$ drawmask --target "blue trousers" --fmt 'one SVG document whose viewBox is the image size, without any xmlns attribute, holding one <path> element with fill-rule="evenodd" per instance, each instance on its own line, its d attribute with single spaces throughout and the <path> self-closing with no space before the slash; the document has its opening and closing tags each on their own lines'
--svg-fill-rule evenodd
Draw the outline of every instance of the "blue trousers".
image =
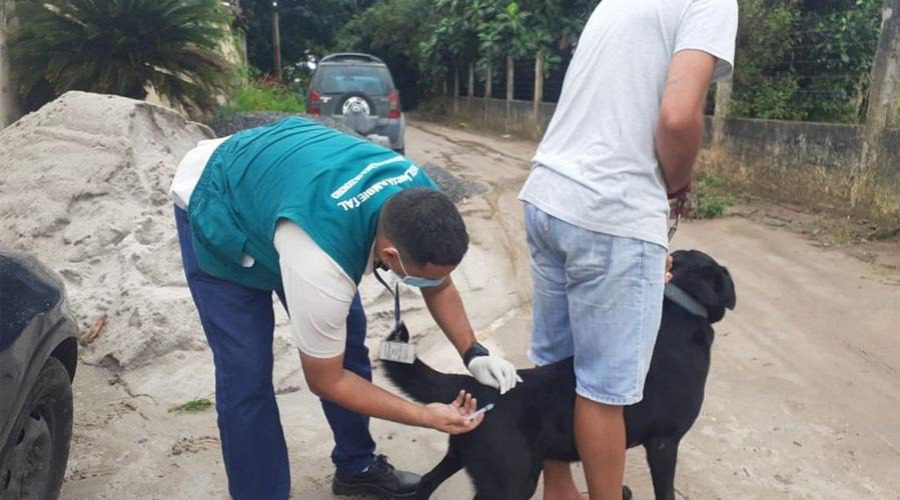
<svg viewBox="0 0 900 500">
<path fill-rule="evenodd" d="M 222 450 L 231 495 L 235 500 L 254 499 L 288 499 L 290 487 L 290 475 L 288 455 L 272 382 L 274 317 L 272 291 L 254 289 L 213 277 L 199 269 L 192 244 L 191 227 L 185 210 L 176 207 L 175 213 L 184 270 L 215 363 L 216 405 Z M 360 472 L 372 464 L 375 445 L 368 430 L 369 418 L 349 411 L 323 399 L 321 403 L 336 443 L 330 458 L 340 472 Z M 371 366 L 364 340 L 366 336 L 366 317 L 358 294 L 353 300 L 347 322 L 347 340 L 344 362 L 345 368 L 371 381 Z M 284 304 L 283 290 L 274 290 Z"/>
</svg>

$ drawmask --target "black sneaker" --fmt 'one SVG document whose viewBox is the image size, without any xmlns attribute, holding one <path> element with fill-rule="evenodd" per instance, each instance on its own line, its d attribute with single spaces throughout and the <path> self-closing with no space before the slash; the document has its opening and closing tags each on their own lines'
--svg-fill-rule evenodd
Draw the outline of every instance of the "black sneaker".
<svg viewBox="0 0 900 500">
<path fill-rule="evenodd" d="M 421 477 L 413 473 L 395 470 L 384 455 L 377 455 L 368 469 L 364 472 L 353 474 L 344 474 L 337 472 L 334 477 L 332 484 L 332 490 L 335 495 L 362 495 L 367 494 L 389 499 L 401 499 L 414 498 Z"/>
</svg>

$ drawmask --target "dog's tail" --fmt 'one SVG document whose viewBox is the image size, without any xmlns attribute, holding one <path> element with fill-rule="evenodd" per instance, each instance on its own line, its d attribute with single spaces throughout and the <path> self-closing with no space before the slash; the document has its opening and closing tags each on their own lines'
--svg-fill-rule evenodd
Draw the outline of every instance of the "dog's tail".
<svg viewBox="0 0 900 500">
<path fill-rule="evenodd" d="M 487 390 L 470 376 L 453 374 L 447 374 L 436 371 L 417 358 L 413 364 L 409 364 L 382 360 L 382 365 L 385 369 L 388 377 L 397 387 L 413 399 L 423 403 L 441 402 L 446 403 L 452 401 L 462 388 L 478 398 Z"/>
</svg>

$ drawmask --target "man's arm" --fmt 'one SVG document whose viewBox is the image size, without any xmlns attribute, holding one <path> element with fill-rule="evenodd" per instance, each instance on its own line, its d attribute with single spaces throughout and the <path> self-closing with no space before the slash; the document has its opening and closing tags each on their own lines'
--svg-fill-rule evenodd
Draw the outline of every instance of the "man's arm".
<svg viewBox="0 0 900 500">
<path fill-rule="evenodd" d="M 449 275 L 439 287 L 422 288 L 422 293 L 428 309 L 440 328 L 451 342 L 461 357 L 475 343 L 476 339 L 459 293 Z M 503 394 L 515 387 L 521 379 L 516 372 L 514 365 L 499 356 L 489 355 L 472 358 L 466 367 L 479 383 L 496 388 Z"/>
<path fill-rule="evenodd" d="M 710 83 L 716 63 L 716 58 L 709 53 L 698 50 L 682 50 L 675 54 L 670 64 L 661 103 L 656 132 L 656 151 L 667 186 L 668 193 L 674 193 L 685 187 L 690 182 L 693 165 L 701 145 L 703 128 L 703 112 Z"/>
<path fill-rule="evenodd" d="M 476 342 L 474 331 L 468 319 L 461 297 L 450 276 L 447 276 L 443 283 L 436 287 L 422 288 L 421 292 L 431 315 L 461 356 Z"/>
<path fill-rule="evenodd" d="M 456 434 L 471 431 L 480 424 L 482 416 L 470 421 L 467 416 L 476 410 L 477 401 L 469 395 L 462 392 L 452 404 L 442 404 L 434 403 L 424 406 L 411 403 L 382 389 L 353 373 L 343 368 L 343 355 L 330 358 L 316 358 L 302 353 L 300 357 L 303 370 L 311 391 L 316 395 L 357 413 L 409 425 L 433 428 L 447 433 Z"/>
</svg>

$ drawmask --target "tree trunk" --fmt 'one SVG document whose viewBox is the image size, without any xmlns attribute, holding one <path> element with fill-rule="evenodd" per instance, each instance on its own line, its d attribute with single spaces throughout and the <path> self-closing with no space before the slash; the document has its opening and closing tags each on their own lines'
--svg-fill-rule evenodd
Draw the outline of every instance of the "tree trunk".
<svg viewBox="0 0 900 500">
<path fill-rule="evenodd" d="M 541 122 L 540 117 L 541 105 L 543 98 L 543 88 L 544 80 L 543 76 L 544 66 L 544 55 L 542 51 L 538 51 L 535 64 L 534 96 L 533 103 L 533 120 L 536 136 L 539 136 L 541 132 Z"/>
<path fill-rule="evenodd" d="M 474 102 L 475 72 L 475 67 L 474 63 L 470 63 L 468 69 L 468 79 L 467 102 L 467 112 L 472 112 L 473 102 Z"/>
<path fill-rule="evenodd" d="M 493 69 L 492 64 L 488 62 L 486 70 L 485 92 L 484 101 L 484 122 L 487 123 L 488 113 L 489 104 L 492 97 L 493 87 L 492 89 Z"/>
<path fill-rule="evenodd" d="M 883 0 L 881 32 L 871 72 L 868 102 L 864 126 L 864 134 L 861 159 L 853 177 L 850 196 L 851 206 L 856 207 L 870 196 L 870 189 L 874 184 L 874 174 L 879 165 L 882 138 L 885 128 L 896 125 L 897 115 L 898 86 L 900 86 L 900 36 L 900 0 Z"/>
<path fill-rule="evenodd" d="M 512 56 L 507 56 L 506 67 L 507 65 L 506 88 L 506 108 L 505 125 L 506 131 L 509 131 L 509 125 L 511 121 L 511 107 L 514 95 L 514 80 L 515 76 L 514 59 Z"/>
<path fill-rule="evenodd" d="M 460 82 L 459 75 L 459 64 L 454 65 L 453 89 L 453 109 L 454 113 L 459 113 L 459 86 Z"/>
</svg>

